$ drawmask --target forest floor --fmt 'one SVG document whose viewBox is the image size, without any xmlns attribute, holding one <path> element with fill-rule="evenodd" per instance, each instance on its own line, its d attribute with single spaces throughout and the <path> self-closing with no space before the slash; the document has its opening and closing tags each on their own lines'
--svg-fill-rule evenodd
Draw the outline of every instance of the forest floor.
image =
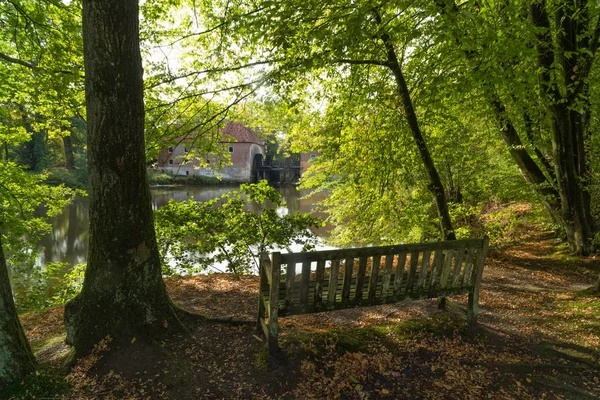
<svg viewBox="0 0 600 400">
<path fill-rule="evenodd" d="M 564 246 L 549 233 L 533 226 L 523 230 L 517 243 L 499 249 L 491 248 L 483 278 L 478 329 L 476 333 L 468 333 L 464 316 L 438 311 L 436 300 L 403 303 L 291 317 L 280 319 L 280 343 L 285 355 L 284 362 L 270 369 L 266 367 L 264 341 L 256 335 L 254 325 L 218 323 L 200 319 L 186 321 L 190 332 L 171 336 L 163 342 L 150 344 L 139 341 L 113 349 L 109 340 L 102 341 L 92 355 L 78 361 L 69 371 L 62 365 L 69 349 L 64 343 L 62 308 L 23 316 L 22 321 L 41 366 L 38 372 L 5 394 L 14 398 L 139 399 L 330 399 L 600 399 L 600 297 L 594 297 L 584 290 L 593 285 L 600 271 L 600 259 L 570 257 Z M 216 274 L 165 280 L 172 298 L 181 308 L 210 317 L 229 317 L 251 321 L 256 317 L 258 278 Z M 459 295 L 454 301 L 465 303 L 465 299 Z"/>
</svg>

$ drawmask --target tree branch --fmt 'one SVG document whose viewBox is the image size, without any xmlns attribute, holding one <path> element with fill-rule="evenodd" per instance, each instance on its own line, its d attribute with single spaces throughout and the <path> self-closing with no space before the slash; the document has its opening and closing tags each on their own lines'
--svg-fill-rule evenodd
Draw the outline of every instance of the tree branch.
<svg viewBox="0 0 600 400">
<path fill-rule="evenodd" d="M 387 61 L 371 60 L 363 60 L 341 59 L 335 59 L 337 60 L 333 60 L 333 62 L 340 63 L 356 65 L 373 65 L 384 66 L 389 68 L 391 64 Z"/>
<path fill-rule="evenodd" d="M 180 75 L 174 76 L 159 82 L 150 85 L 146 89 L 152 89 L 159 86 L 164 84 L 171 83 L 177 80 L 209 73 L 226 72 L 238 71 L 243 69 L 261 65 L 266 65 L 284 60 L 282 59 L 277 59 L 273 60 L 268 60 L 252 62 L 247 64 L 236 66 L 229 67 L 211 68 L 198 71 L 195 71 Z"/>
<path fill-rule="evenodd" d="M 529 10 L 531 24 L 539 30 L 535 34 L 537 41 L 536 47 L 537 53 L 538 63 L 542 70 L 540 73 L 540 84 L 542 92 L 546 96 L 553 95 L 555 103 L 560 97 L 560 93 L 557 85 L 552 83 L 552 78 L 550 72 L 554 67 L 555 58 L 552 46 L 552 36 L 550 32 L 550 24 L 548 15 L 546 11 L 546 4 L 545 0 L 536 0 L 530 6 Z"/>
<path fill-rule="evenodd" d="M 20 59 L 14 58 L 4 53 L 0 53 L 0 59 L 12 64 L 17 64 L 34 70 L 37 69 L 37 66 L 29 62 Z"/>
</svg>

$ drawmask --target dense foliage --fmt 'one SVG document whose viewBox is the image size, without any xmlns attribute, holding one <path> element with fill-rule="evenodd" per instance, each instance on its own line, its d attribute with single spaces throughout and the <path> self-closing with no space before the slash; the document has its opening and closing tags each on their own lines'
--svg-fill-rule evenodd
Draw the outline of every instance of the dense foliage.
<svg viewBox="0 0 600 400">
<path fill-rule="evenodd" d="M 265 180 L 255 184 L 242 184 L 239 190 L 232 191 L 216 199 L 201 203 L 193 199 L 183 202 L 172 201 L 155 212 L 157 235 L 163 258 L 163 273 L 168 275 L 198 272 L 225 262 L 227 270 L 234 273 L 246 273 L 258 270 L 258 261 L 260 254 L 276 249 L 289 249 L 291 245 L 301 246 L 304 251 L 314 247 L 317 238 L 308 229 L 321 226 L 321 221 L 306 213 L 290 213 L 282 210 L 285 206 L 278 191 L 268 185 Z"/>
<path fill-rule="evenodd" d="M 447 202 L 475 207 L 496 198 L 523 198 L 524 186 L 513 184 L 519 171 L 530 188 L 525 197 L 537 196 L 566 238 L 573 252 L 586 253 L 593 250 L 595 226 L 592 213 L 595 158 L 593 131 L 596 118 L 592 104 L 596 84 L 594 63 L 600 34 L 598 3 L 545 0 L 488 3 L 441 1 L 436 2 L 308 1 L 208 1 L 161 4 L 190 17 L 180 19 L 171 39 L 186 54 L 177 68 L 164 69 L 164 76 L 182 96 L 191 84 L 196 88 L 224 87 L 234 81 L 238 97 L 254 92 L 256 84 L 266 84 L 283 99 L 298 107 L 308 122 L 296 125 L 296 150 L 321 150 L 320 166 L 313 170 L 316 180 L 306 182 L 318 190 L 331 190 L 354 204 L 330 202 L 329 207 L 336 222 L 351 223 L 337 230 L 342 242 L 358 230 L 360 237 L 392 210 L 402 212 L 404 229 L 392 235 L 397 240 L 407 236 L 429 238 L 435 235 L 431 225 L 439 223 L 443 237 L 452 237 L 455 231 Z M 358 151 L 362 169 L 340 173 L 345 163 L 353 163 Z M 358 222 L 344 215 L 343 208 L 364 210 Z M 383 228 L 367 241 L 388 240 L 389 229 Z M 410 206 L 417 198 L 422 207 Z M 375 169 L 368 178 L 368 168 Z"/>
</svg>

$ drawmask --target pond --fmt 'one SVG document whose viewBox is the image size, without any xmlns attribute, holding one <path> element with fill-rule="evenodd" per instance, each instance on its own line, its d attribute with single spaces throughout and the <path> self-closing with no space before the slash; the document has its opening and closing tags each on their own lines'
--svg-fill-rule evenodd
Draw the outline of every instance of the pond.
<svg viewBox="0 0 600 400">
<path fill-rule="evenodd" d="M 89 197 L 76 197 L 72 203 L 65 207 L 64 212 L 49 219 L 52 228 L 50 234 L 44 237 L 39 243 L 40 248 L 43 248 L 37 263 L 41 265 L 51 262 L 65 262 L 70 266 L 86 262 L 88 246 L 88 236 L 89 218 L 88 213 Z M 169 200 L 184 201 L 193 198 L 201 202 L 209 201 L 238 188 L 234 186 L 218 186 L 214 187 L 190 187 L 168 188 L 152 188 L 152 203 L 154 210 L 167 204 Z M 278 189 L 287 205 L 287 209 L 282 209 L 281 212 L 308 212 L 323 219 L 324 215 L 315 212 L 315 203 L 323 199 L 325 195 L 319 195 L 308 198 L 302 198 L 308 193 L 298 190 L 294 187 L 282 187 Z M 327 237 L 328 227 L 318 229 L 315 233 L 322 238 Z"/>
</svg>

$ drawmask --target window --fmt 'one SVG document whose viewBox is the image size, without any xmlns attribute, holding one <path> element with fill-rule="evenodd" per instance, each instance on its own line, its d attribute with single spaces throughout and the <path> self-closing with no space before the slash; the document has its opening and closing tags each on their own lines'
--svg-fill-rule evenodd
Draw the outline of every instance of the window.
<svg viewBox="0 0 600 400">
<path fill-rule="evenodd" d="M 315 159 L 317 155 L 313 153 L 314 154 L 310 154 L 310 159 Z"/>
<path fill-rule="evenodd" d="M 229 152 L 232 153 L 234 152 L 234 147 L 233 146 L 229 146 Z"/>
<path fill-rule="evenodd" d="M 168 147 L 168 151 L 169 153 L 173 153 L 174 149 L 174 147 Z"/>
<path fill-rule="evenodd" d="M 174 160 L 172 159 L 170 159 L 169 162 L 170 165 L 173 165 L 174 164 Z"/>
<path fill-rule="evenodd" d="M 189 171 L 185 171 L 187 176 L 188 174 L 189 176 Z"/>
<path fill-rule="evenodd" d="M 184 153 L 188 153 L 188 151 L 187 147 L 183 146 L 185 147 L 183 147 Z"/>
</svg>

